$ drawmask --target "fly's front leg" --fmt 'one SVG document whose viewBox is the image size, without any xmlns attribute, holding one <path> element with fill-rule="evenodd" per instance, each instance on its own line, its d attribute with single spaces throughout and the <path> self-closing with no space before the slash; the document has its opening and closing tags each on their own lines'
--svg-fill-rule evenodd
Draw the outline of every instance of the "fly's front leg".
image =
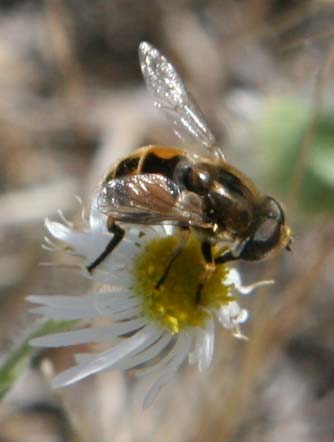
<svg viewBox="0 0 334 442">
<path fill-rule="evenodd" d="M 205 261 L 205 268 L 200 277 L 200 280 L 197 288 L 196 297 L 196 304 L 201 304 L 201 294 L 206 282 L 208 281 L 213 274 L 215 270 L 216 264 L 215 266 L 215 261 L 212 254 L 212 246 L 210 241 L 203 241 L 201 245 L 202 254 Z"/>
<path fill-rule="evenodd" d="M 176 259 L 182 252 L 183 251 L 189 236 L 190 231 L 188 227 L 183 227 L 181 231 L 180 232 L 180 239 L 173 252 L 166 268 L 163 274 L 156 285 L 157 290 L 162 284 L 163 284 L 167 277 L 172 266 Z"/>
<path fill-rule="evenodd" d="M 238 242 L 235 243 L 231 248 L 224 251 L 221 256 L 216 257 L 215 259 L 215 263 L 218 264 L 222 264 L 233 261 L 238 260 L 242 260 L 243 258 L 243 252 L 248 243 L 250 239 L 248 236 L 247 238 L 242 241 Z"/>
<path fill-rule="evenodd" d="M 240 259 L 240 257 L 234 255 L 231 251 L 232 250 L 227 250 L 226 252 L 214 259 L 215 264 L 222 264 Z"/>
<path fill-rule="evenodd" d="M 91 273 L 100 263 L 104 261 L 107 257 L 121 241 L 123 238 L 125 233 L 124 229 L 123 229 L 111 219 L 110 222 L 108 218 L 108 225 L 107 223 L 108 231 L 113 234 L 113 236 L 102 253 L 90 264 L 87 267 L 88 272 Z"/>
</svg>

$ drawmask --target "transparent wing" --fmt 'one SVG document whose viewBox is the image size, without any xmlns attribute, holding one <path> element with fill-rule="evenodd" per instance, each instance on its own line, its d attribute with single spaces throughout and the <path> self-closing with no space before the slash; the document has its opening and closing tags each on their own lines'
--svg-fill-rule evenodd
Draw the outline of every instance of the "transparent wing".
<svg viewBox="0 0 334 442">
<path fill-rule="evenodd" d="M 156 224 L 167 223 L 187 226 L 191 225 L 196 226 L 202 226 L 203 222 L 200 204 L 194 198 L 184 198 L 184 192 L 180 192 L 175 183 L 169 179 L 159 174 L 140 174 L 142 175 L 126 176 L 113 179 L 103 184 L 98 199 L 98 207 L 101 212 L 112 217 L 116 220 L 130 223 L 147 224 Z"/>
<path fill-rule="evenodd" d="M 163 111 L 178 137 L 182 139 L 185 143 L 194 144 L 199 144 L 210 151 L 213 156 L 217 158 L 224 159 L 224 155 L 215 138 L 205 121 L 200 110 L 188 91 L 175 68 L 155 47 L 146 42 L 142 42 L 139 47 L 139 59 L 142 72 L 148 89 L 153 93 L 155 106 Z"/>
</svg>

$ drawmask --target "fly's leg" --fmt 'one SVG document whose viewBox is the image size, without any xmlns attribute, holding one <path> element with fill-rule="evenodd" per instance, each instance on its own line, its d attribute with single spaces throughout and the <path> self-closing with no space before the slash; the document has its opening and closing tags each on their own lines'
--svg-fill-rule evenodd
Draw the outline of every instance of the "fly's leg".
<svg viewBox="0 0 334 442">
<path fill-rule="evenodd" d="M 180 232 L 180 239 L 173 252 L 166 268 L 163 274 L 157 283 L 156 286 L 157 289 L 164 283 L 167 277 L 172 266 L 176 259 L 182 252 L 183 251 L 189 236 L 190 231 L 189 228 L 184 227 Z"/>
<path fill-rule="evenodd" d="M 214 263 L 217 264 L 222 264 L 240 259 L 240 257 L 239 256 L 235 256 L 231 251 L 232 250 L 228 250 L 225 252 L 220 256 L 214 259 Z"/>
<path fill-rule="evenodd" d="M 100 263 L 104 261 L 107 257 L 121 241 L 123 239 L 125 232 L 123 229 L 112 220 L 112 221 L 109 226 L 109 222 L 108 224 L 108 231 L 113 234 L 113 236 L 102 253 L 90 264 L 87 267 L 88 272 L 91 273 Z"/>
<path fill-rule="evenodd" d="M 216 264 L 222 264 L 233 261 L 238 260 L 242 260 L 243 258 L 243 252 L 245 248 L 250 240 L 249 236 L 247 238 L 241 241 L 234 244 L 231 248 L 224 251 L 221 256 L 216 257 L 214 261 L 215 261 Z"/>
<path fill-rule="evenodd" d="M 204 271 L 197 290 L 196 302 L 199 304 L 201 301 L 201 292 L 206 282 L 212 275 L 214 271 L 217 264 L 222 264 L 240 259 L 237 255 L 236 257 L 231 250 L 228 250 L 221 255 L 216 258 L 213 258 L 212 253 L 211 244 L 207 242 L 202 242 L 202 253 L 204 258 L 206 262 L 206 267 L 205 271 Z"/>
<path fill-rule="evenodd" d="M 197 288 L 196 297 L 196 304 L 201 304 L 201 295 L 203 288 L 208 280 L 213 274 L 215 270 L 216 264 L 215 266 L 215 261 L 212 255 L 212 246 L 210 242 L 208 241 L 203 241 L 201 245 L 202 254 L 205 261 L 205 269 L 202 274 Z"/>
<path fill-rule="evenodd" d="M 196 303 L 199 304 L 201 303 L 201 293 L 206 282 L 213 274 L 215 270 L 217 264 L 222 264 L 233 261 L 239 259 L 239 258 L 234 255 L 230 250 L 228 250 L 220 256 L 216 258 L 213 258 L 211 244 L 208 242 L 203 242 L 201 246 L 202 250 L 202 253 L 206 263 L 204 272 L 201 276 L 199 284 L 197 290 L 196 299 Z"/>
</svg>

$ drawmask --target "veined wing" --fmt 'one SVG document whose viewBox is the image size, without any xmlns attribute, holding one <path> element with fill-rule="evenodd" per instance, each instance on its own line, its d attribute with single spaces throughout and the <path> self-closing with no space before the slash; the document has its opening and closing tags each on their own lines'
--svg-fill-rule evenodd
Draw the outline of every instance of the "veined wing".
<svg viewBox="0 0 334 442">
<path fill-rule="evenodd" d="M 159 174 L 143 174 L 139 175 L 127 176 L 113 179 L 103 184 L 98 199 L 98 207 L 101 212 L 112 217 L 116 220 L 129 223 L 146 224 L 173 224 L 187 226 L 202 226 L 203 222 L 201 208 L 195 195 L 190 198 L 185 197 L 185 192 L 181 192 L 176 184 L 171 180 Z"/>
<path fill-rule="evenodd" d="M 182 139 L 185 143 L 198 144 L 209 150 L 212 155 L 217 158 L 224 159 L 224 155 L 215 138 L 208 126 L 199 108 L 184 84 L 172 63 L 153 46 L 146 42 L 142 42 L 139 47 L 139 59 L 142 72 L 148 89 L 153 93 L 155 106 L 163 111 L 178 137 Z"/>
</svg>

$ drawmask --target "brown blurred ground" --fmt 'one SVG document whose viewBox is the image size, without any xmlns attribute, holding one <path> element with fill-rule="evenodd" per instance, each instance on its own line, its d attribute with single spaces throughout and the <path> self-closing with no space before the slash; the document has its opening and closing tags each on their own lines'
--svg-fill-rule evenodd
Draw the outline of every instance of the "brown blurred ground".
<svg viewBox="0 0 334 442">
<path fill-rule="evenodd" d="M 258 104 L 274 94 L 312 96 L 321 70 L 333 49 L 334 1 L 276 1 L 272 0 L 228 1 L 209 0 L 205 1 L 55 0 L 37 1 L 4 1 L 0 3 L 0 309 L 0 347 L 5 352 L 19 333 L 34 320 L 27 316 L 24 297 L 32 293 L 79 293 L 88 287 L 70 271 L 38 266 L 40 262 L 53 260 L 40 247 L 44 233 L 43 218 L 56 216 L 59 208 L 70 218 L 78 216 L 79 208 L 74 195 L 80 195 L 86 202 L 101 173 L 112 161 L 139 146 L 154 142 L 174 144 L 176 140 L 156 113 L 141 80 L 137 58 L 137 48 L 140 41 L 148 39 L 171 57 L 201 105 L 212 127 L 223 142 L 228 137 L 226 156 L 256 180 L 259 152 L 252 130 Z M 261 292 L 245 302 L 251 313 L 251 320 L 244 330 L 251 337 L 248 343 L 233 340 L 226 332 L 218 333 L 214 363 L 206 374 L 200 375 L 186 366 L 175 382 L 162 392 L 151 409 L 144 412 L 140 408 L 141 386 L 130 376 L 112 372 L 91 378 L 64 391 L 52 393 L 37 361 L 0 408 L 0 442 L 36 441 L 197 442 L 207 441 L 242 442 L 311 441 L 328 442 L 334 440 L 334 400 L 333 241 L 333 220 L 325 216 L 314 220 L 294 221 L 293 198 L 288 209 L 296 237 L 292 254 L 284 253 L 270 264 L 242 265 L 246 282 L 274 275 L 277 281 L 275 287 Z M 333 109 L 333 65 L 325 79 L 326 101 Z M 60 367 L 71 363 L 71 352 L 57 352 L 48 355 Z"/>
</svg>

